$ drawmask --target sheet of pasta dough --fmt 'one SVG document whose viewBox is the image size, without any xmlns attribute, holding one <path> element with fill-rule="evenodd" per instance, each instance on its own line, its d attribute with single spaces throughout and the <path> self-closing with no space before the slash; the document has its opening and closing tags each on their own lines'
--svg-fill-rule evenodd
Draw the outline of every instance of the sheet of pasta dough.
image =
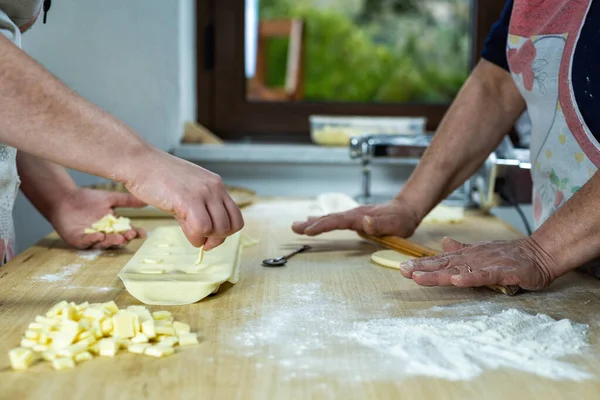
<svg viewBox="0 0 600 400">
<path fill-rule="evenodd" d="M 392 250 L 381 250 L 376 252 L 371 255 L 371 260 L 377 264 L 390 268 L 399 269 L 401 264 L 415 258 Z"/>
<path fill-rule="evenodd" d="M 130 294 L 143 303 L 153 305 L 181 305 L 194 303 L 218 291 L 220 285 L 228 281 L 234 284 L 238 281 L 242 250 L 244 246 L 252 243 L 239 232 L 228 238 L 225 243 L 213 250 L 206 252 L 201 264 L 195 265 L 200 250 L 189 243 L 179 225 L 156 228 L 136 253 L 119 273 L 119 277 Z"/>
</svg>

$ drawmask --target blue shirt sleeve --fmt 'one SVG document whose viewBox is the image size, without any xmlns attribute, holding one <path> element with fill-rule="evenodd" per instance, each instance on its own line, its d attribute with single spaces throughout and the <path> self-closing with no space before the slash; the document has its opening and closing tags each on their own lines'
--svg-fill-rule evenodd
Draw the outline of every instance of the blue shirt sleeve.
<svg viewBox="0 0 600 400">
<path fill-rule="evenodd" d="M 482 52 L 482 58 L 508 71 L 509 69 L 506 52 L 506 51 L 511 14 L 512 14 L 514 0 L 508 0 L 506 3 L 500 18 L 493 26 L 484 44 L 484 48 Z"/>
</svg>

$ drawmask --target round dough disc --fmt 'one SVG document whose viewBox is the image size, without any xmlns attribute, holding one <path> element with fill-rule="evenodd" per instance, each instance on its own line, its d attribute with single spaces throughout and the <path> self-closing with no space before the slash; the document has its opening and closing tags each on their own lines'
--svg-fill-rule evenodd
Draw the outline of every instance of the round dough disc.
<svg viewBox="0 0 600 400">
<path fill-rule="evenodd" d="M 376 252 L 371 255 L 371 260 L 376 263 L 383 266 L 391 268 L 398 269 L 401 263 L 408 261 L 415 258 L 404 254 L 402 254 L 392 250 L 382 250 Z"/>
</svg>

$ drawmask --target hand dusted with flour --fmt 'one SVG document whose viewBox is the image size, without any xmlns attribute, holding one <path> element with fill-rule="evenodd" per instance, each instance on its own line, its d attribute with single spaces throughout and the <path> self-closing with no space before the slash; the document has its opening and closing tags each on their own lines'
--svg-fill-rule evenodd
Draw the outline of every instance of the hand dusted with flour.
<svg viewBox="0 0 600 400">
<path fill-rule="evenodd" d="M 535 242 L 528 238 L 513 241 L 499 242 L 484 242 L 473 245 L 466 245 L 449 238 L 445 238 L 442 244 L 445 253 L 432 257 L 411 260 L 401 265 L 400 269 L 405 278 L 412 278 L 417 284 L 425 286 L 442 286 L 475 287 L 494 285 L 510 286 L 515 285 L 528 290 L 539 290 L 548 286 L 556 277 L 552 259 Z"/>
</svg>

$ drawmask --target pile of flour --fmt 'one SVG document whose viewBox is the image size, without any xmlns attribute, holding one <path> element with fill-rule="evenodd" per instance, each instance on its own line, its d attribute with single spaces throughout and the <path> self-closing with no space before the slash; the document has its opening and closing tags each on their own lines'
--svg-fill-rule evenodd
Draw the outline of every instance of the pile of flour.
<svg viewBox="0 0 600 400">
<path fill-rule="evenodd" d="M 372 308 L 363 303 L 361 312 L 346 300 L 333 298 L 317 283 L 289 285 L 286 297 L 263 308 L 264 313 L 253 318 L 255 310 L 251 308 L 241 310 L 238 317 L 248 320 L 239 331 L 233 332 L 229 339 L 231 351 L 235 354 L 259 360 L 258 369 L 266 359 L 270 363 L 276 363 L 287 371 L 284 380 L 317 378 L 327 374 L 337 379 L 355 381 L 397 380 L 413 376 L 426 376 L 451 380 L 472 380 L 487 370 L 506 368 L 519 370 L 554 380 L 582 380 L 592 378 L 589 374 L 563 357 L 581 355 L 587 346 L 587 326 L 567 320 L 555 320 L 545 315 L 533 315 L 514 309 L 502 311 L 494 305 L 475 304 L 473 309 L 444 310 L 444 318 L 429 317 L 439 313 L 440 307 L 421 312 L 418 317 L 370 318 Z"/>
<path fill-rule="evenodd" d="M 473 379 L 486 370 L 502 368 L 512 368 L 553 379 L 585 380 L 589 375 L 560 360 L 561 357 L 580 354 L 586 346 L 587 326 L 566 320 L 557 321 L 545 315 L 531 315 L 511 308 L 496 315 L 471 317 L 464 319 L 436 318 L 400 318 L 375 320 L 355 323 L 345 336 L 375 351 L 397 359 L 397 367 L 408 375 L 427 375 L 452 380 L 466 380 Z"/>
</svg>

